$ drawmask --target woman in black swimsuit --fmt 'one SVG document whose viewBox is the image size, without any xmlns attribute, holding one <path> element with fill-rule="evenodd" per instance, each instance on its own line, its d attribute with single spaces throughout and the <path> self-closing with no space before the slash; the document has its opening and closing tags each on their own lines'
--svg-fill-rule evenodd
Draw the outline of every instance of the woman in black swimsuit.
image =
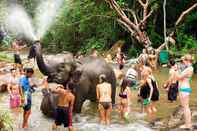
<svg viewBox="0 0 197 131">
<path fill-rule="evenodd" d="M 150 114 L 154 111 L 155 112 L 157 111 L 155 107 L 155 102 L 159 100 L 159 92 L 157 87 L 157 83 L 153 75 L 152 74 L 152 70 L 147 68 L 147 69 L 142 72 L 143 79 L 143 83 L 141 87 L 139 92 L 139 96 L 143 99 L 143 104 L 145 107 L 146 112 L 149 114 Z"/>
</svg>

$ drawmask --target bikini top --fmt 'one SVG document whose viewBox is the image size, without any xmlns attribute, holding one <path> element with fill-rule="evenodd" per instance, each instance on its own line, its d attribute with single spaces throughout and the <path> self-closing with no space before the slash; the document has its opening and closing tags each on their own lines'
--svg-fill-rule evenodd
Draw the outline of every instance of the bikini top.
<svg viewBox="0 0 197 131">
<path fill-rule="evenodd" d="M 121 92 L 120 94 L 119 92 L 119 97 L 124 98 L 122 99 L 127 99 L 127 93 L 125 92 Z"/>
<path fill-rule="evenodd" d="M 181 75 L 185 70 L 187 70 L 188 68 L 192 68 L 193 71 L 193 69 L 192 65 L 187 66 L 184 70 L 184 71 L 180 72 Z M 187 79 L 190 84 L 192 80 L 192 76 L 187 77 L 184 79 Z"/>
</svg>

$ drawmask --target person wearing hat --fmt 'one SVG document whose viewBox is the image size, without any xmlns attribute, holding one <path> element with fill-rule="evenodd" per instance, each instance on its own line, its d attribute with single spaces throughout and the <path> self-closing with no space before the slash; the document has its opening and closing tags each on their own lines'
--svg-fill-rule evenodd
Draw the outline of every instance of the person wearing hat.
<svg viewBox="0 0 197 131">
<path fill-rule="evenodd" d="M 190 84 L 192 79 L 192 77 L 194 70 L 192 64 L 192 55 L 188 54 L 186 54 L 185 56 L 184 54 L 183 60 L 184 61 L 182 61 L 185 67 L 184 70 L 177 74 L 177 78 L 179 83 L 179 93 L 181 105 L 183 109 L 184 112 L 185 124 L 180 126 L 181 129 L 190 129 L 192 128 L 191 115 L 191 111 L 189 107 L 189 97 L 192 92 L 192 89 Z"/>
<path fill-rule="evenodd" d="M 102 73 L 99 77 L 99 82 L 101 83 L 97 85 L 96 90 L 97 99 L 99 103 L 98 105 L 98 109 L 100 113 L 100 123 L 102 124 L 106 124 L 106 125 L 110 124 L 110 117 L 112 109 L 112 101 L 111 97 L 112 93 L 112 89 L 111 84 L 107 82 L 106 76 L 103 74 Z"/>
</svg>

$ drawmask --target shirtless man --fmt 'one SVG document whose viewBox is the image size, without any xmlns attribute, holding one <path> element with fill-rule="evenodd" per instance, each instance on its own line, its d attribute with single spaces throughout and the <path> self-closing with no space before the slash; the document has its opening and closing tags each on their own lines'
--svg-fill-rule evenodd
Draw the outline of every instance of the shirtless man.
<svg viewBox="0 0 197 131">
<path fill-rule="evenodd" d="M 65 90 L 63 85 L 58 85 L 56 89 L 51 89 L 52 91 L 53 92 L 58 94 L 59 95 L 57 107 L 56 111 L 55 122 L 52 127 L 52 129 L 53 131 L 57 131 L 58 126 L 61 126 L 59 125 L 64 124 L 65 129 L 67 126 L 69 131 L 74 131 L 73 127 L 72 126 L 72 115 L 73 107 L 75 99 L 75 97 L 72 93 L 71 90 L 72 92 L 72 88 L 68 83 L 68 89 Z"/>
<path fill-rule="evenodd" d="M 112 109 L 112 103 L 111 94 L 112 96 L 111 83 L 110 85 L 107 81 L 106 83 L 106 76 L 103 74 L 99 76 L 99 80 L 100 84 L 97 85 L 96 89 L 97 99 L 99 102 L 98 107 L 100 114 L 100 123 L 102 124 L 106 124 L 106 125 L 110 124 L 110 116 Z"/>
</svg>

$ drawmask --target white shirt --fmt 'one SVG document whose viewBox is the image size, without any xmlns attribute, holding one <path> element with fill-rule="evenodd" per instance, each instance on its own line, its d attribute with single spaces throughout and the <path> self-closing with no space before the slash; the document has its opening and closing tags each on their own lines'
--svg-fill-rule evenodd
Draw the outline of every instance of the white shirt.
<svg viewBox="0 0 197 131">
<path fill-rule="evenodd" d="M 137 71 L 132 68 L 129 68 L 126 74 L 126 78 L 130 80 L 136 80 L 137 76 Z"/>
</svg>

